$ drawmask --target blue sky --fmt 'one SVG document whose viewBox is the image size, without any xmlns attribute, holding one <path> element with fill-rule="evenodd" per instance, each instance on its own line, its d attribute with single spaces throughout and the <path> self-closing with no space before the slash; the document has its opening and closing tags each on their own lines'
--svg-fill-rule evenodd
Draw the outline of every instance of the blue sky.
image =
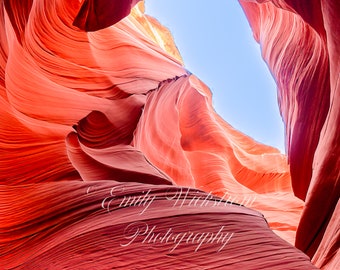
<svg viewBox="0 0 340 270">
<path fill-rule="evenodd" d="M 209 86 L 213 94 L 213 102 L 215 110 L 229 123 L 234 127 L 258 141 L 276 147 L 284 153 L 284 127 L 278 110 L 276 88 L 274 80 L 261 56 L 260 46 L 254 41 L 250 27 L 242 10 L 237 0 L 217 0 L 213 1 L 199 0 L 146 0 L 146 13 L 156 17 L 160 22 L 171 30 L 185 63 L 186 68 L 196 75 Z"/>
</svg>

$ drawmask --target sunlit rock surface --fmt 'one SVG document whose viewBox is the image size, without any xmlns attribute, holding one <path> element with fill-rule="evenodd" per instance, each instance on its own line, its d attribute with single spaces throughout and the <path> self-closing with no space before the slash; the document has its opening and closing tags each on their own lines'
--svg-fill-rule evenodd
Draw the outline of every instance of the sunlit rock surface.
<svg viewBox="0 0 340 270">
<path fill-rule="evenodd" d="M 297 230 L 297 246 L 309 255 L 319 267 L 336 270 L 339 227 L 339 207 L 334 211 L 338 197 L 339 133 L 338 37 L 334 14 L 339 14 L 335 7 L 313 4 L 311 17 L 303 5 L 241 2 L 253 29 L 255 37 L 261 44 L 264 56 L 278 83 L 280 106 L 286 125 L 289 168 L 286 157 L 270 146 L 263 145 L 234 129 L 216 114 L 212 106 L 211 93 L 206 85 L 187 71 L 169 32 L 154 19 L 144 14 L 143 2 L 110 0 L 95 1 L 35 0 L 30 1 L 0 0 L 0 202 L 0 269 L 7 269 L 256 269 L 316 269 L 305 254 L 293 247 Z M 292 25 L 297 28 L 294 32 L 285 30 Z"/>
</svg>

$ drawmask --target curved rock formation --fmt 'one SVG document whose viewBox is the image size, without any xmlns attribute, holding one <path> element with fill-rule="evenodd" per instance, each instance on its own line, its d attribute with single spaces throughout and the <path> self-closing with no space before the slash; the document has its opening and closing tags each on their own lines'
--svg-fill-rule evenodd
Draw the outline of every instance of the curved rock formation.
<svg viewBox="0 0 340 270">
<path fill-rule="evenodd" d="M 231 269 L 237 268 L 249 269 L 318 269 L 311 265 L 306 255 L 275 235 L 267 226 L 266 222 L 260 213 L 242 206 L 234 205 L 217 197 L 207 197 L 207 193 L 194 189 L 160 185 L 150 185 L 139 183 L 114 183 L 114 181 L 90 181 L 86 183 L 77 181 L 52 182 L 11 187 L 0 187 L 1 198 L 8 200 L 3 203 L 4 209 L 0 218 L 0 224 L 6 224 L 6 233 L 2 233 L 1 250 L 1 268 L 6 269 L 79 269 Z M 17 194 L 26 194 L 19 199 Z"/>
<path fill-rule="evenodd" d="M 212 106 L 211 93 L 207 86 L 186 70 L 169 32 L 154 19 L 143 14 L 143 1 L 130 10 L 139 1 L 111 0 L 94 1 L 36 0 L 32 1 L 0 0 L 0 251 L 0 269 L 112 269 L 170 269 L 317 269 L 302 252 L 292 246 L 298 228 L 296 245 L 313 258 L 316 265 L 330 270 L 338 264 L 339 211 L 334 210 L 339 191 L 338 178 L 339 171 L 338 108 L 338 35 L 333 35 L 335 7 L 331 8 L 324 3 L 313 5 L 312 14 L 303 13 L 304 6 L 279 1 L 262 3 L 247 1 L 241 2 L 253 28 L 256 39 L 262 44 L 264 56 L 277 80 L 282 114 L 287 126 L 289 168 L 286 157 L 273 148 L 259 143 L 234 129 L 216 114 Z M 323 212 L 317 215 L 312 212 L 318 209 L 317 199 L 323 200 Z M 289 36 L 283 35 L 290 22 L 296 31 Z M 308 107 L 311 102 L 318 108 L 317 114 Z M 303 53 L 296 52 L 299 45 L 304 47 Z M 317 226 L 310 229 L 309 220 Z"/>
<path fill-rule="evenodd" d="M 297 233 L 296 246 L 312 257 L 317 251 L 318 265 L 334 269 L 339 268 L 339 243 L 340 239 L 339 226 L 334 224 L 339 218 L 340 176 L 340 110 L 339 106 L 340 90 L 339 78 L 340 66 L 339 58 L 340 48 L 340 28 L 337 19 L 340 13 L 340 5 L 338 1 L 295 1 L 291 0 L 263 1 L 246 1 L 240 0 L 247 15 L 253 30 L 255 39 L 261 44 L 263 57 L 272 71 L 278 85 L 279 101 L 280 110 L 286 126 L 287 147 L 294 194 L 306 202 Z M 317 250 L 321 242 L 322 247 Z"/>
</svg>

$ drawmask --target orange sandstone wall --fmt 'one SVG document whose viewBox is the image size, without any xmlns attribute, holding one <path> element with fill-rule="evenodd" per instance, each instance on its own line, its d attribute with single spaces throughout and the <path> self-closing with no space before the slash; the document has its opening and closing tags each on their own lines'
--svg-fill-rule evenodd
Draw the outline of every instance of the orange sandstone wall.
<svg viewBox="0 0 340 270">
<path fill-rule="evenodd" d="M 280 110 L 286 126 L 286 141 L 294 194 L 306 202 L 297 233 L 296 246 L 311 256 L 315 255 L 315 260 L 319 266 L 324 266 L 336 270 L 339 266 L 339 238 L 340 156 L 340 110 L 339 106 L 340 90 L 339 78 L 340 64 L 339 60 L 340 44 L 340 27 L 338 21 L 340 10 L 340 3 L 336 1 L 296 1 L 292 0 L 262 1 L 246 1 L 240 0 L 252 28 L 255 39 L 261 44 L 262 54 L 276 80 L 278 88 Z M 328 261 L 333 257 L 333 263 Z"/>
</svg>

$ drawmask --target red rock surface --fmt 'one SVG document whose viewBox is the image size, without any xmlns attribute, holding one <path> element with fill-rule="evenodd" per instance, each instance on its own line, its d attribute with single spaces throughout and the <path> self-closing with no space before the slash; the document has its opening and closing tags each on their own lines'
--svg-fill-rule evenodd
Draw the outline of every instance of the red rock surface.
<svg viewBox="0 0 340 270">
<path fill-rule="evenodd" d="M 340 86 L 339 82 L 340 62 L 340 27 L 338 21 L 340 10 L 340 2 L 335 0 L 321 1 L 240 1 L 247 15 L 253 30 L 255 39 L 261 44 L 263 58 L 267 63 L 276 79 L 278 87 L 280 110 L 286 126 L 286 140 L 294 194 L 306 202 L 296 235 L 296 246 L 312 257 L 317 250 L 318 265 L 334 269 L 339 268 L 339 244 L 340 240 L 339 221 L 340 173 L 340 100 Z M 321 242 L 326 242 L 328 247 L 318 248 Z"/>
<path fill-rule="evenodd" d="M 305 2 L 241 1 L 257 41 L 261 44 L 264 57 L 277 81 L 280 99 L 280 107 L 286 126 L 289 168 L 286 157 L 270 146 L 263 145 L 234 129 L 216 114 L 212 106 L 210 90 L 202 81 L 187 72 L 169 32 L 154 19 L 143 14 L 143 2 L 139 3 L 127 18 L 130 8 L 139 1 L 90 1 L 38 0 L 30 1 L 0 0 L 0 269 L 7 269 L 316 269 L 305 254 L 293 247 L 297 230 L 296 246 L 309 255 L 317 266 L 326 269 L 338 269 L 339 207 L 335 208 L 339 197 L 339 33 L 335 15 L 340 14 L 338 3 L 314 1 L 310 8 Z"/>
</svg>

